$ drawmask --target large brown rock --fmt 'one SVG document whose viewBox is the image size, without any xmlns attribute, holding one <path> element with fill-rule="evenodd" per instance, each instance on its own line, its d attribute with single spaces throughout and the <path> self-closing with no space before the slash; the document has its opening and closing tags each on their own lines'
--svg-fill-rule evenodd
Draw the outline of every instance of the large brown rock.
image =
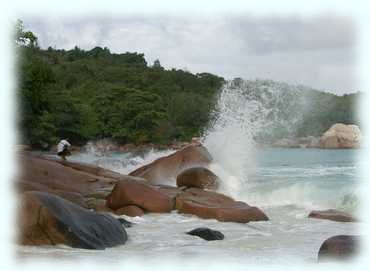
<svg viewBox="0 0 370 271">
<path fill-rule="evenodd" d="M 359 237 L 351 235 L 339 235 L 328 238 L 324 241 L 319 250 L 318 255 L 318 261 L 337 260 L 346 260 L 350 259 L 354 257 L 358 251 L 359 243 Z"/>
<path fill-rule="evenodd" d="M 216 220 L 227 222 L 227 221 L 245 223 L 252 221 L 268 220 L 268 218 L 261 210 L 256 207 L 252 207 L 245 203 L 240 201 L 236 201 L 231 198 L 216 192 L 206 191 L 196 188 L 191 188 L 182 193 L 176 198 L 176 209 L 181 213 L 193 214 L 202 218 L 211 219 L 218 219 Z"/>
<path fill-rule="evenodd" d="M 317 211 L 311 211 L 308 217 L 310 218 L 314 218 L 330 220 L 340 222 L 356 222 L 356 219 L 351 216 L 351 215 L 341 211 L 339 211 L 332 209 L 327 209 L 329 210 Z"/>
<path fill-rule="evenodd" d="M 172 209 L 175 209 L 176 199 L 177 196 L 185 190 L 185 187 L 176 187 L 165 185 L 159 185 L 154 187 L 167 196 L 169 197 L 171 203 Z"/>
<path fill-rule="evenodd" d="M 102 249 L 123 244 L 127 241 L 127 235 L 120 222 L 113 217 L 107 214 L 99 214 L 85 209 L 58 196 L 42 192 L 31 191 L 22 194 L 20 209 L 18 215 L 18 219 L 20 226 L 19 242 L 24 245 L 54 245 L 63 244 L 73 247 L 91 249 Z"/>
<path fill-rule="evenodd" d="M 28 191 L 35 191 L 46 192 L 57 195 L 78 205 L 84 208 L 89 208 L 89 206 L 86 201 L 86 200 L 80 193 L 76 192 L 62 190 L 54 189 L 50 189 L 46 186 L 38 183 L 34 183 L 26 181 L 18 181 L 17 185 L 16 189 L 17 188 L 18 192 L 22 193 Z"/>
<path fill-rule="evenodd" d="M 126 215 L 132 217 L 140 216 L 144 215 L 144 211 L 140 208 L 134 205 L 129 205 L 124 207 L 123 207 L 116 210 L 115 213 L 115 214 L 120 215 Z"/>
<path fill-rule="evenodd" d="M 174 185 L 176 180 L 177 175 L 183 170 L 190 167 L 199 166 L 207 166 L 212 160 L 211 156 L 205 147 L 200 144 L 189 144 L 189 145 L 168 156 L 160 158 L 149 164 L 139 168 L 129 174 L 131 176 L 141 177 L 147 180 L 153 184 L 167 184 Z"/>
<path fill-rule="evenodd" d="M 171 202 L 171 198 L 157 188 L 149 184 L 145 181 L 140 182 L 138 181 L 118 181 L 114 188 L 107 198 L 107 207 L 116 210 L 125 206 L 134 205 L 139 207 L 145 211 L 150 212 L 155 212 L 159 213 L 170 212 L 173 208 L 173 203 Z"/>
<path fill-rule="evenodd" d="M 111 192 L 116 182 L 120 180 L 141 181 L 145 180 L 143 179 L 121 174 L 99 167 L 87 164 L 56 160 L 47 159 L 27 152 L 21 152 L 19 157 L 21 172 L 16 183 L 16 187 L 19 192 L 34 191 L 42 191 L 58 195 L 79 205 L 86 208 L 92 208 L 96 210 L 104 210 L 103 206 L 98 201 L 104 200 Z M 97 204 L 93 204 L 92 199 L 96 199 Z"/>
<path fill-rule="evenodd" d="M 176 179 L 176 183 L 178 187 L 182 187 L 183 186 L 191 188 L 191 187 L 203 189 L 217 189 L 218 185 L 219 179 L 213 172 L 206 168 L 202 167 L 194 167 L 186 169 L 179 174 Z"/>
<path fill-rule="evenodd" d="M 74 169 L 80 165 L 76 163 L 67 163 L 63 164 L 58 162 L 28 153 L 19 153 L 20 171 L 20 176 L 18 176 L 18 180 L 22 180 L 23 184 L 21 182 L 17 183 L 22 191 L 33 191 L 37 186 L 39 191 L 45 191 L 40 188 L 44 188 L 49 189 L 45 192 L 50 192 L 54 190 L 74 192 L 80 193 L 82 196 L 87 197 L 91 194 L 95 197 L 105 198 L 109 194 L 117 180 L 113 178 L 97 175 L 98 169 L 93 173 L 93 166 L 86 167 L 82 169 Z"/>
<path fill-rule="evenodd" d="M 337 123 L 330 127 L 330 129 L 324 133 L 320 139 L 320 148 L 330 149 L 345 148 L 359 148 L 361 144 L 362 138 L 362 134 L 358 126 L 354 125 L 346 125 L 341 123 Z"/>
</svg>

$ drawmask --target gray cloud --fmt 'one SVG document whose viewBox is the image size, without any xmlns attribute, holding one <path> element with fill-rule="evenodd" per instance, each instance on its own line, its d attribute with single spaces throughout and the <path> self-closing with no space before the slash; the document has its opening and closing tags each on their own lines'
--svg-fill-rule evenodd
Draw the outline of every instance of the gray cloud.
<svg viewBox="0 0 370 271">
<path fill-rule="evenodd" d="M 97 17 L 93 18 L 25 18 L 25 26 L 39 36 L 41 46 L 45 48 L 49 46 L 58 48 L 71 49 L 76 45 L 85 49 L 90 49 L 96 46 L 107 46 L 113 52 L 135 51 L 144 53 L 149 63 L 158 58 L 165 67 L 185 68 L 193 72 L 211 72 L 228 78 L 241 77 L 248 79 L 263 78 L 302 84 L 339 94 L 358 90 L 353 72 L 355 67 L 354 50 L 355 44 L 354 27 L 349 19 L 329 16 L 308 19 L 294 18 L 273 18 L 229 17 L 231 16 L 203 18 L 160 16 L 145 17 L 141 16 L 127 16 L 120 18 Z"/>
</svg>

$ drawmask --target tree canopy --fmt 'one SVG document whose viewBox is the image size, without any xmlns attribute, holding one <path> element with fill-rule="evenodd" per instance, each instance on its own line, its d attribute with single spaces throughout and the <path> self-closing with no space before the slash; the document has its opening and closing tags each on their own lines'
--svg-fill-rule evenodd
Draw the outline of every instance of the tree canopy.
<svg viewBox="0 0 370 271">
<path fill-rule="evenodd" d="M 47 148 L 56 143 L 59 137 L 67 137 L 75 144 L 82 144 L 90 140 L 110 137 L 121 143 L 168 143 L 174 140 L 188 140 L 195 136 L 200 136 L 214 114 L 209 114 L 214 110 L 219 93 L 225 81 L 222 77 L 205 72 L 196 74 L 180 69 L 164 69 L 157 58 L 152 65 L 148 64 L 143 54 L 135 52 L 113 53 L 107 48 L 96 47 L 90 50 L 84 50 L 76 46 L 70 50 L 49 48 L 45 49 L 39 48 L 36 35 L 30 31 L 25 31 L 21 20 L 16 22 L 15 45 L 19 48 L 18 65 L 19 81 L 17 94 L 20 107 L 19 122 L 22 143 L 38 148 Z M 356 95 L 338 96 L 317 91 L 309 91 L 306 96 L 312 104 L 312 112 L 305 117 L 296 133 L 301 136 L 308 135 L 318 135 L 335 122 L 356 123 L 354 111 Z M 247 90 L 246 95 L 260 95 L 257 88 Z M 294 99 L 288 89 L 284 89 L 287 99 Z M 272 101 L 272 107 L 278 101 Z M 283 133 L 279 136 L 287 135 Z"/>
</svg>

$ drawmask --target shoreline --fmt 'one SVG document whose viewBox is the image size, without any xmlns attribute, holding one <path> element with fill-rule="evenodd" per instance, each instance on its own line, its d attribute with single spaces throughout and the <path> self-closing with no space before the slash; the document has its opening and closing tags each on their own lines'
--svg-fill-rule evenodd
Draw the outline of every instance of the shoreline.
<svg viewBox="0 0 370 271">
<path fill-rule="evenodd" d="M 144 153 L 153 150 L 160 151 L 172 149 L 173 150 L 179 150 L 188 145 L 192 142 L 177 141 L 166 144 L 149 143 L 145 144 L 136 145 L 132 143 L 129 143 L 121 145 L 116 143 L 110 139 L 104 139 L 102 140 L 90 141 L 83 145 L 72 145 L 72 152 L 77 152 L 92 151 L 98 153 L 119 152 Z M 286 149 L 310 149 L 333 150 L 337 150 L 362 149 L 362 145 L 334 147 L 324 147 L 317 144 L 313 144 L 306 141 L 307 137 L 302 138 L 300 137 L 291 137 L 289 138 L 284 138 L 271 142 L 256 141 L 255 145 L 257 149 L 277 148 Z M 52 146 L 49 150 L 45 150 L 38 148 L 31 148 L 29 145 L 17 144 L 14 147 L 15 151 L 22 151 L 41 152 L 56 153 L 56 145 Z M 320 137 L 316 137 L 313 139 L 319 141 Z"/>
</svg>

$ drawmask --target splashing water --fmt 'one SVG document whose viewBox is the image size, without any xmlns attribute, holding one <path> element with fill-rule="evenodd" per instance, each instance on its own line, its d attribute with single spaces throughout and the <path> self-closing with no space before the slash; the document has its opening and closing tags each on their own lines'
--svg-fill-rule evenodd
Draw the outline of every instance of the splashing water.
<svg viewBox="0 0 370 271">
<path fill-rule="evenodd" d="M 226 83 L 219 95 L 218 103 L 212 117 L 213 121 L 201 140 L 215 159 L 209 168 L 222 180 L 219 191 L 236 199 L 245 201 L 256 206 L 275 206 L 294 205 L 306 208 L 335 208 L 353 210 L 357 204 L 355 185 L 358 165 L 354 162 L 355 150 L 331 151 L 309 149 L 305 150 L 293 149 L 271 149 L 264 150 L 258 147 L 258 142 L 266 138 L 273 138 L 282 130 L 289 134 L 293 133 L 297 126 L 309 110 L 303 88 L 264 80 L 247 81 L 235 80 Z M 172 154 L 175 150 L 158 151 L 154 149 L 144 153 L 99 153 L 93 143 L 88 145 L 87 152 L 75 155 L 70 159 L 91 163 L 125 174 L 160 157 Z"/>
<path fill-rule="evenodd" d="M 219 96 L 218 103 L 213 114 L 214 120 L 202 138 L 202 142 L 212 154 L 215 163 L 211 167 L 224 181 L 220 189 L 233 196 L 237 196 L 243 185 L 247 182 L 248 176 L 254 168 L 254 162 L 253 158 L 255 155 L 256 138 L 273 137 L 273 131 L 281 129 L 291 132 L 293 128 L 302 118 L 304 110 L 300 110 L 301 114 L 292 113 L 295 109 L 303 108 L 302 90 L 297 87 L 265 80 L 245 81 L 240 79 L 236 79 L 225 84 Z"/>
</svg>

